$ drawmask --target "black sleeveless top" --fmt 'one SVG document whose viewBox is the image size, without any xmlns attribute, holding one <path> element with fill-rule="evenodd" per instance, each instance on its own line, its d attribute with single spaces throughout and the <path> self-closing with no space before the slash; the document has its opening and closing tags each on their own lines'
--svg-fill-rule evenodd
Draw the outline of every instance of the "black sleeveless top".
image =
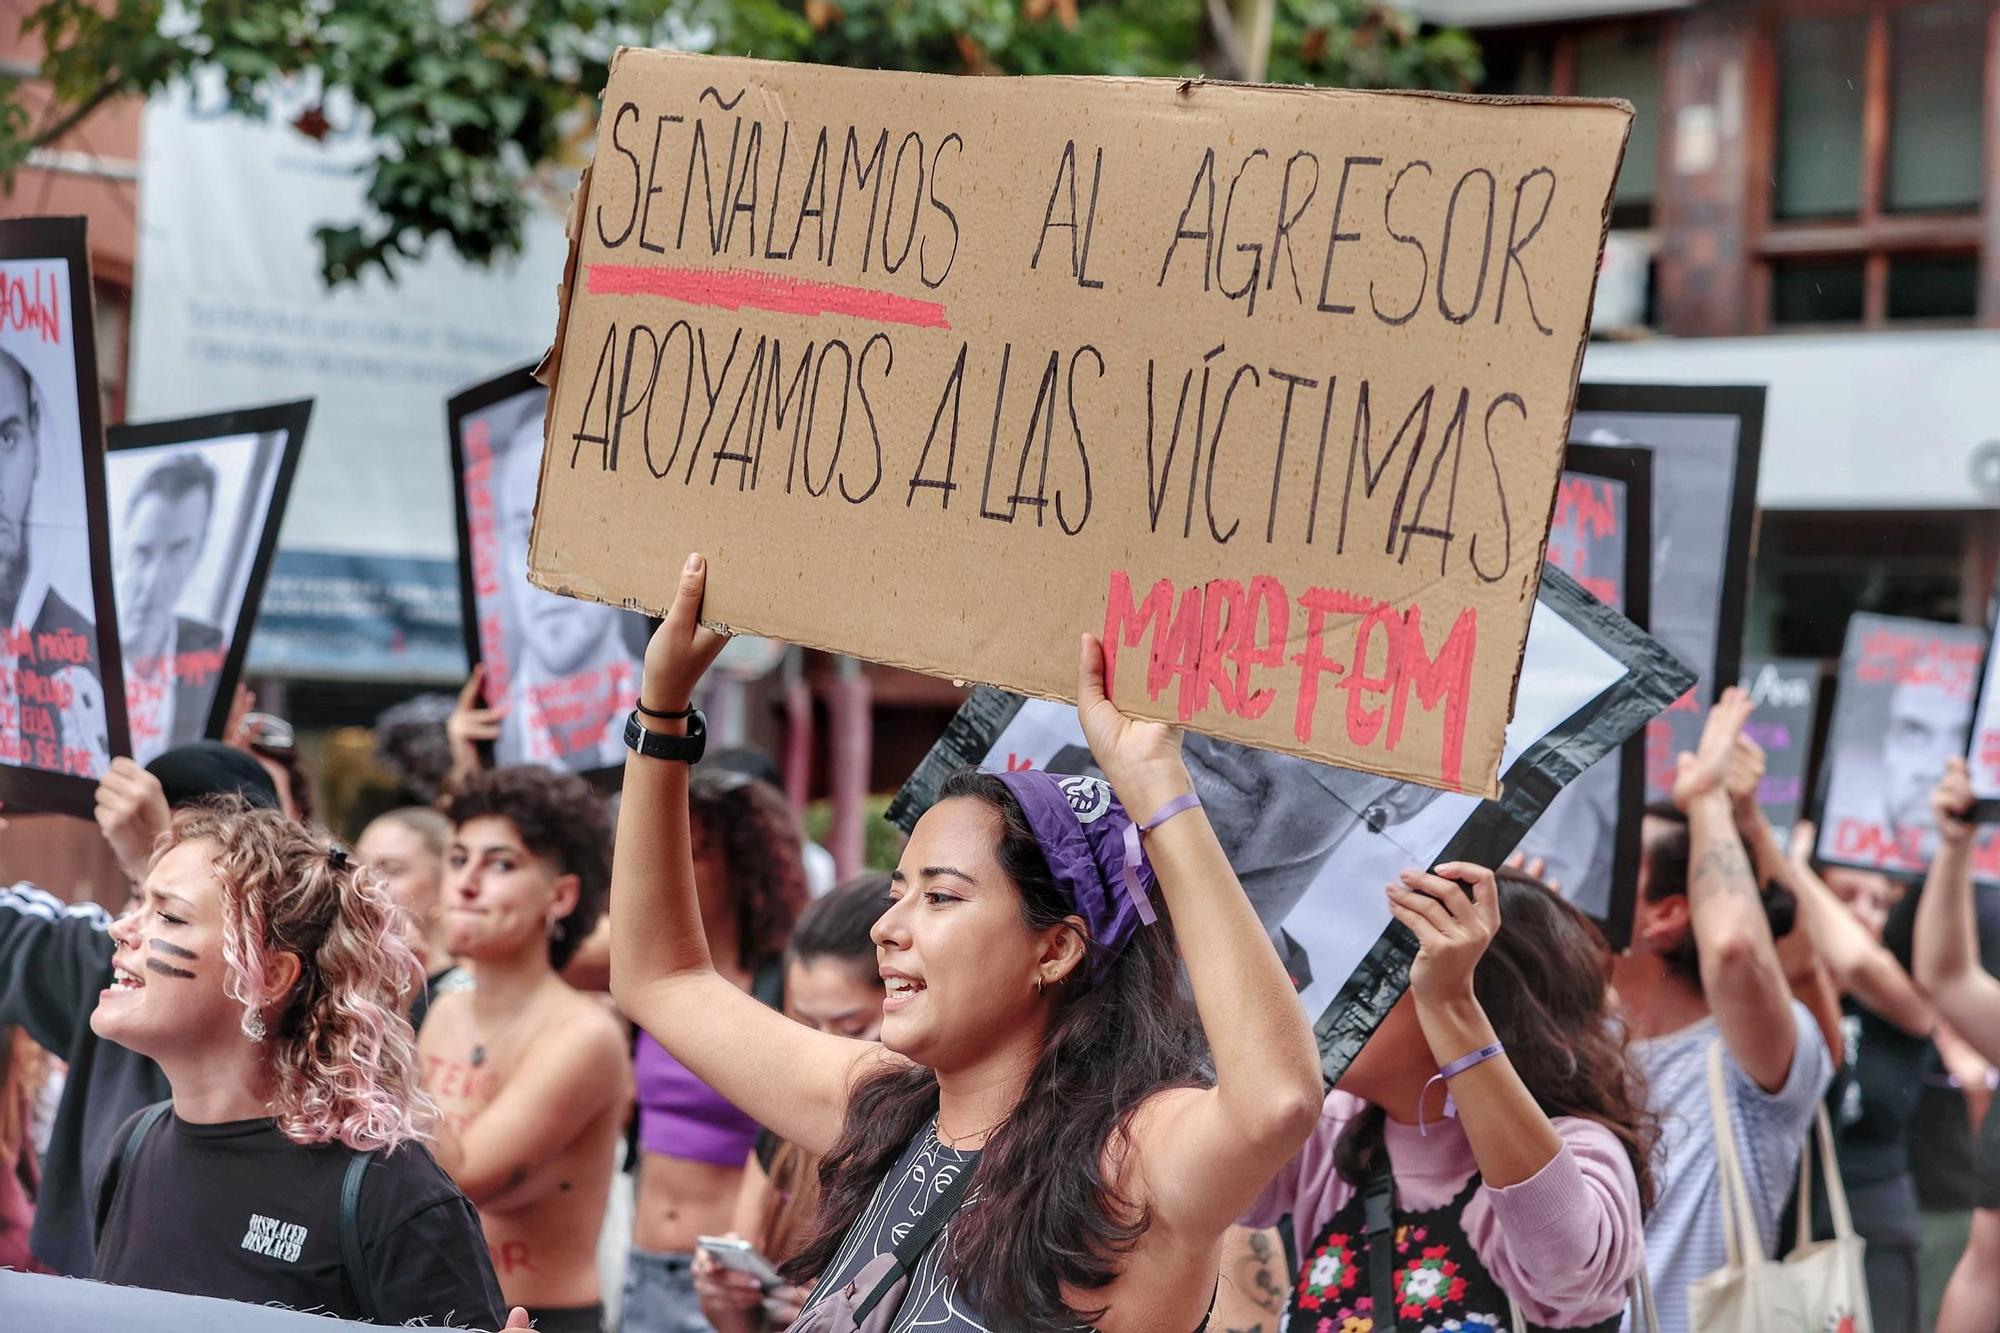
<svg viewBox="0 0 2000 1333">
<path fill-rule="evenodd" d="M 817 1282 L 805 1310 L 847 1285 L 875 1256 L 891 1252 L 922 1215 L 932 1197 L 948 1189 L 958 1175 L 975 1167 L 980 1153 L 949 1148 L 936 1137 L 934 1121 L 908 1145 L 877 1186 L 868 1206 L 852 1225 L 830 1265 Z M 988 1327 L 966 1303 L 956 1280 L 943 1266 L 951 1229 L 949 1223 L 918 1261 L 901 1305 L 890 1325 L 890 1333 L 989 1333 Z M 981 1188 L 975 1184 L 964 1200 L 966 1207 L 976 1202 Z M 1205 1333 L 1211 1320 L 1206 1314 L 1194 1333 Z M 1093 1333 L 1086 1325 L 1076 1325 L 1067 1333 Z"/>
<path fill-rule="evenodd" d="M 932 1124 L 914 1138 L 883 1177 L 866 1209 L 850 1228 L 831 1264 L 818 1280 L 806 1310 L 847 1285 L 877 1255 L 889 1253 L 918 1220 L 933 1197 L 945 1191 L 961 1173 L 974 1169 L 979 1153 L 953 1149 L 939 1142 Z M 950 1223 L 919 1259 L 901 1306 L 890 1326 L 892 1333 L 919 1329 L 945 1333 L 987 1333 L 987 1325 L 964 1302 L 954 1278 L 943 1267 L 951 1230 Z M 976 1186 L 967 1197 L 968 1204 L 978 1195 Z"/>
<path fill-rule="evenodd" d="M 1396 1306 L 1392 1313 L 1399 1333 L 1452 1329 L 1454 1333 L 1532 1333 L 1544 1326 L 1529 1324 L 1525 1330 L 1514 1327 L 1508 1296 L 1483 1267 L 1459 1219 L 1482 1183 L 1476 1171 L 1455 1198 L 1435 1210 L 1393 1209 L 1395 1257 L 1391 1287 Z M 1362 1333 L 1387 1321 L 1376 1319 L 1372 1292 L 1370 1240 L 1365 1220 L 1366 1190 L 1356 1190 L 1303 1251 L 1288 1316 L 1292 1333 Z M 1617 1333 L 1623 1314 L 1581 1327 L 1589 1333 Z"/>
</svg>

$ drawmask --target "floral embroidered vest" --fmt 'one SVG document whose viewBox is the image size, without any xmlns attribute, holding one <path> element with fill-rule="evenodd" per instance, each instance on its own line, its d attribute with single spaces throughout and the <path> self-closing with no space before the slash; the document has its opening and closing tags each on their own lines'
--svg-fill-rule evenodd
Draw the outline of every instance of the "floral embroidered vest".
<svg viewBox="0 0 2000 1333">
<path fill-rule="evenodd" d="M 1543 1326 L 1513 1327 L 1508 1296 L 1482 1266 L 1459 1220 L 1482 1182 L 1475 1173 L 1457 1196 L 1442 1207 L 1425 1211 L 1395 1210 L 1393 1217 L 1396 1255 L 1391 1286 L 1396 1304 L 1393 1316 L 1398 1333 L 1539 1333 Z M 1357 1190 L 1304 1250 L 1290 1308 L 1288 1333 L 1373 1333 L 1377 1325 L 1371 1282 L 1370 1243 L 1364 1217 L 1364 1191 Z M 1589 1333 L 1616 1333 L 1623 1315 L 1581 1327 Z"/>
</svg>

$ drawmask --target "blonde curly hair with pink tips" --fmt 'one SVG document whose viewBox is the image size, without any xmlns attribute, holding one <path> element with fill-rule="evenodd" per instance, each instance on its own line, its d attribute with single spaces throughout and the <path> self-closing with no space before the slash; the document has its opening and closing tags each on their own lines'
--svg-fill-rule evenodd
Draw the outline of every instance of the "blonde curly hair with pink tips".
<svg viewBox="0 0 2000 1333">
<path fill-rule="evenodd" d="M 302 1146 L 338 1141 L 357 1151 L 384 1150 L 427 1137 L 436 1111 L 418 1087 L 417 1039 L 405 1014 L 424 973 L 406 940 L 404 912 L 380 877 L 338 851 L 328 834 L 290 820 L 280 812 L 231 801 L 185 808 L 177 813 L 155 857 L 185 842 L 205 841 L 214 847 L 210 865 L 220 887 L 226 994 L 244 1005 L 244 1035 L 254 1037 L 261 1018 L 274 1091 L 272 1103 L 279 1130 Z M 284 994 L 271 994 L 270 961 L 277 953 L 294 953 L 301 963 L 299 978 Z"/>
</svg>

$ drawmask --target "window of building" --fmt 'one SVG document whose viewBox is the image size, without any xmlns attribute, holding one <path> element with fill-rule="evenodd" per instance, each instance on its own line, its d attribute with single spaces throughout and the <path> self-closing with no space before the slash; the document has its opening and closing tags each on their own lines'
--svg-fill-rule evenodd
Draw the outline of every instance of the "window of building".
<svg viewBox="0 0 2000 1333">
<path fill-rule="evenodd" d="M 1843 325 L 1873 327 L 1914 320 L 1965 322 L 1978 317 L 1987 59 L 1995 10 L 1991 0 L 1787 0 L 1777 5 L 1768 64 L 1769 163 L 1753 169 L 1768 181 L 1768 214 L 1755 245 L 1765 281 L 1763 320 L 1770 326 Z"/>
<path fill-rule="evenodd" d="M 1986 5 L 1957 0 L 1899 11 L 1890 18 L 1890 128 L 1885 209 L 1892 212 L 1976 211 L 1980 204 L 1983 144 L 1981 104 Z"/>
<path fill-rule="evenodd" d="M 1967 553 L 1976 526 L 1985 520 L 1962 514 L 1873 514 L 1850 511 L 1835 513 L 1766 510 L 1761 516 L 1750 611 L 1746 628 L 1746 650 L 1750 655 L 1838 659 L 1848 619 L 1858 611 L 1956 622 L 1963 611 Z"/>
<path fill-rule="evenodd" d="M 1864 99 L 1869 22 L 1865 18 L 1799 19 L 1783 24 L 1778 43 L 1778 140 L 1775 217 L 1784 219 L 1853 216 L 1860 212 Z"/>
<path fill-rule="evenodd" d="M 1650 227 L 1660 176 L 1661 125 L 1664 105 L 1660 31 L 1654 24 L 1591 28 L 1578 35 L 1575 42 L 1573 93 L 1583 97 L 1621 97 L 1633 103 L 1635 114 L 1621 171 L 1614 188 L 1613 227 Z"/>
<path fill-rule="evenodd" d="M 1950 255 L 1890 255 L 1888 262 L 1888 318 L 1892 321 L 1934 319 L 1966 321 L 1977 315 L 1978 257 L 1974 254 Z"/>
<path fill-rule="evenodd" d="M 1806 325 L 1854 322 L 1862 319 L 1864 303 L 1865 265 L 1859 257 L 1783 259 L 1772 263 L 1772 323 L 1783 325 Z"/>
<path fill-rule="evenodd" d="M 1533 37 L 1504 34 L 1481 44 L 1481 56 L 1486 76 L 1481 91 L 1495 95 L 1518 96 L 1545 96 L 1553 94 L 1557 39 L 1551 36 Z"/>
<path fill-rule="evenodd" d="M 1622 98 L 1634 104 L 1635 117 L 1614 196 L 1613 228 L 1649 228 L 1659 188 L 1664 107 L 1663 34 L 1659 21 L 1641 21 L 1556 30 L 1530 29 L 1482 34 L 1482 58 L 1487 73 L 1481 91 L 1499 95 L 1539 95 Z"/>
</svg>

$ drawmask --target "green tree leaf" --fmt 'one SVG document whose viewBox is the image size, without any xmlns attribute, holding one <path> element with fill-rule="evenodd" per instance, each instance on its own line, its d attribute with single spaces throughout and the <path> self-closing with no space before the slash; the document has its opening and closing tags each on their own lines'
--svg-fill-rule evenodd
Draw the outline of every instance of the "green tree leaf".
<svg viewBox="0 0 2000 1333">
<path fill-rule="evenodd" d="M 324 280 L 333 287 L 378 271 L 393 281 L 400 265 L 445 244 L 470 263 L 487 264 L 520 252 L 535 173 L 558 162 L 594 113 L 618 45 L 662 45 L 858 67 L 962 73 L 1091 73 L 1185 77 L 1200 74 L 1215 49 L 1203 0 L 1080 0 L 1075 6 L 1014 0 L 472 0 L 463 17 L 449 18 L 430 0 L 183 0 L 169 13 L 165 0 L 42 0 L 20 26 L 46 53 L 40 73 L 54 101 L 41 115 L 30 115 L 24 79 L 0 76 L 0 190 L 8 190 L 32 150 L 51 142 L 114 98 L 152 95 L 201 71 L 212 71 L 234 111 L 262 116 L 276 81 L 307 75 L 328 104 L 350 102 L 376 134 L 362 218 L 327 219 L 315 232 Z M 1268 76 L 1272 82 L 1465 90 L 1481 77 L 1477 48 L 1465 34 L 1423 29 L 1391 0 L 1278 0 Z M 325 133 L 326 118 L 315 109 L 295 122 L 303 134 Z"/>
</svg>

